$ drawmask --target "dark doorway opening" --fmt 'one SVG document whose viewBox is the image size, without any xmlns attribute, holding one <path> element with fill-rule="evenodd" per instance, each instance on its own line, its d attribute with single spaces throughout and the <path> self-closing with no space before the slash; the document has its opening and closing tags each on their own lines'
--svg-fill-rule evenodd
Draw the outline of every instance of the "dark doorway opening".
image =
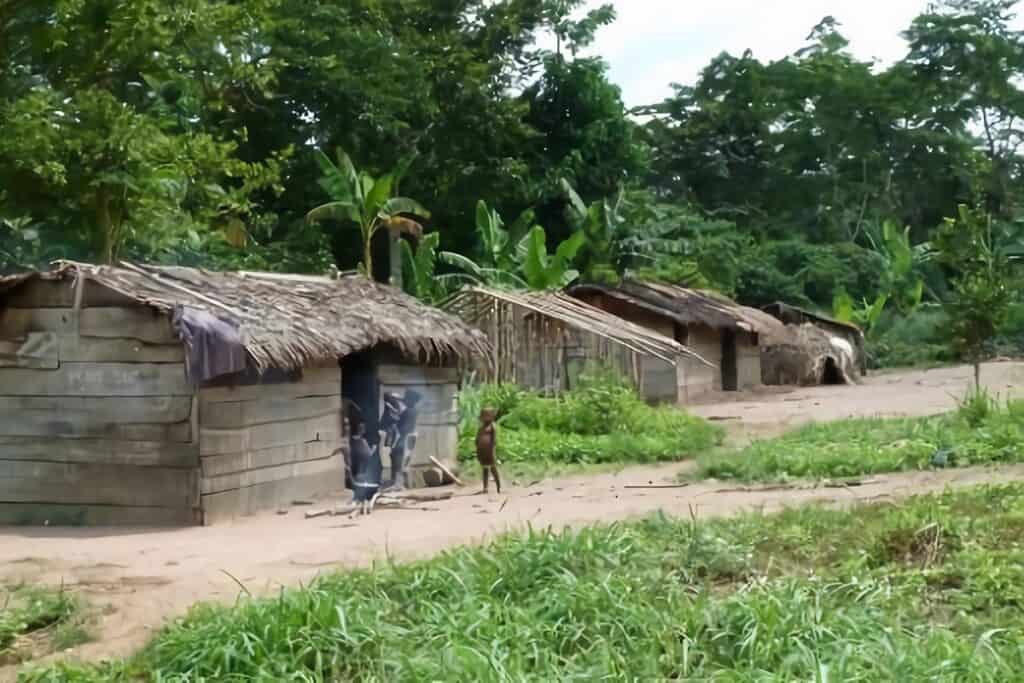
<svg viewBox="0 0 1024 683">
<path fill-rule="evenodd" d="M 737 342 L 735 330 L 723 330 L 721 338 L 722 353 L 721 354 L 721 361 L 722 387 L 723 391 L 738 391 Z"/>
<path fill-rule="evenodd" d="M 835 361 L 832 357 L 827 357 L 825 363 L 823 371 L 822 384 L 827 385 L 840 385 L 844 384 L 843 378 Z"/>
<path fill-rule="evenodd" d="M 369 351 L 347 356 L 340 361 L 342 373 L 342 385 L 341 390 L 342 398 L 352 402 L 357 406 L 365 425 L 366 438 L 371 447 L 376 443 L 378 436 L 379 385 L 373 356 Z"/>
</svg>

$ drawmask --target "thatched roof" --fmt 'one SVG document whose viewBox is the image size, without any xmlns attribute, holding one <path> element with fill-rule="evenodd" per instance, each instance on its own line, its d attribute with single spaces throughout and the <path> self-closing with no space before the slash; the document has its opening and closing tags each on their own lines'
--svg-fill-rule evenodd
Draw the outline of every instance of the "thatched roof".
<svg viewBox="0 0 1024 683">
<path fill-rule="evenodd" d="M 296 369 L 318 361 L 338 358 L 382 344 L 391 345 L 411 356 L 438 359 L 444 356 L 490 355 L 490 346 L 484 334 L 449 314 L 424 304 L 398 290 L 357 275 L 344 275 L 337 278 L 279 274 L 215 272 L 192 268 L 139 265 L 123 262 L 115 268 L 58 260 L 50 271 L 26 273 L 0 278 L 0 294 L 33 279 L 67 280 L 70 284 L 80 279 L 92 281 L 139 303 L 169 314 L 180 306 L 202 309 L 238 327 L 248 354 L 257 368 Z"/>
<path fill-rule="evenodd" d="M 552 291 L 515 291 L 494 289 L 478 286 L 463 288 L 442 305 L 445 309 L 474 324 L 486 317 L 488 302 L 493 300 L 520 307 L 533 313 L 556 320 L 568 326 L 602 338 L 642 355 L 652 356 L 673 364 L 681 357 L 689 357 L 707 365 L 712 365 L 693 350 L 668 337 L 626 320 L 560 292 Z"/>
<path fill-rule="evenodd" d="M 764 307 L 762 310 L 785 324 L 798 325 L 805 323 L 819 323 L 844 329 L 856 335 L 862 335 L 860 328 L 853 323 L 843 322 L 826 315 L 781 302 L 777 302 Z"/>
<path fill-rule="evenodd" d="M 743 306 L 717 293 L 658 283 L 625 280 L 615 285 L 607 285 L 583 283 L 571 286 L 568 290 L 572 296 L 583 296 L 597 294 L 628 303 L 683 324 L 700 323 L 716 329 L 730 329 L 755 333 L 769 337 L 788 337 L 784 325 L 773 317 L 754 308 Z"/>
</svg>

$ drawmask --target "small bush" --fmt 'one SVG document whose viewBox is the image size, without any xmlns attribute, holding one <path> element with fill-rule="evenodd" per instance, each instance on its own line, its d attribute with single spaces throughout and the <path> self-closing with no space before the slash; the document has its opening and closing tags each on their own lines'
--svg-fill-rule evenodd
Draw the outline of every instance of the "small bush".
<svg viewBox="0 0 1024 683">
<path fill-rule="evenodd" d="M 624 462 L 653 462 L 674 461 L 716 445 L 722 438 L 722 429 L 673 407 L 652 407 L 643 402 L 620 376 L 596 369 L 581 376 L 577 387 L 559 398 L 549 398 L 505 386 L 486 385 L 460 394 L 460 408 L 477 411 L 485 406 L 503 409 L 505 413 L 499 422 L 498 455 L 503 461 L 561 464 L 604 464 Z M 460 436 L 460 456 L 467 461 L 475 458 L 474 441 L 477 425 L 476 415 L 463 412 Z"/>
</svg>

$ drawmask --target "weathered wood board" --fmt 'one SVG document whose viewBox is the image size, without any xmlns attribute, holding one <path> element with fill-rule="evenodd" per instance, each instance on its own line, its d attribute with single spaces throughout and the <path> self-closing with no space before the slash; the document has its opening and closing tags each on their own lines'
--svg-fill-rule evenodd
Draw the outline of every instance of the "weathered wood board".
<svg viewBox="0 0 1024 683">
<path fill-rule="evenodd" d="M 20 338 L 31 332 L 53 332 L 63 334 L 79 333 L 86 337 L 135 339 L 154 344 L 172 344 L 177 342 L 169 316 L 151 308 L 103 307 L 85 308 L 78 312 L 76 329 L 76 315 L 72 308 L 21 308 L 7 307 L 0 311 L 0 329 L 5 338 Z"/>
<path fill-rule="evenodd" d="M 103 339 L 48 332 L 30 332 L 22 339 L 0 339 L 0 367 L 22 367 L 44 369 L 56 369 L 60 362 L 183 363 L 185 359 L 185 349 L 183 344 L 154 345 L 131 339 Z"/>
<path fill-rule="evenodd" d="M 75 289 L 74 280 L 34 280 L 18 287 L 10 293 L 5 293 L 5 302 L 7 306 L 15 308 L 70 308 L 74 306 Z M 142 307 L 139 303 L 91 280 L 85 280 L 82 302 L 82 307 Z"/>
<path fill-rule="evenodd" d="M 54 333 L 29 333 L 24 339 L 14 340 L 0 339 L 0 367 L 18 367 L 40 369 L 56 369 L 59 365 L 59 359 L 57 337 Z"/>
<path fill-rule="evenodd" d="M 33 437 L 0 436 L 0 460 L 30 460 L 71 463 L 90 463 L 104 465 L 130 465 L 138 467 L 199 468 L 199 453 L 198 444 L 143 441 L 124 441 L 105 439 L 61 439 Z"/>
<path fill-rule="evenodd" d="M 313 397 L 338 396 L 341 390 L 341 368 L 310 369 L 303 370 L 301 382 L 267 385 L 249 385 L 229 387 L 209 387 L 205 386 L 200 389 L 200 399 L 203 404 L 226 402 L 261 401 L 271 397 L 277 400 L 284 400 Z"/>
<path fill-rule="evenodd" d="M 340 456 L 336 456 L 337 463 L 329 468 L 329 473 L 318 472 L 297 477 L 258 484 L 244 488 L 221 492 L 202 496 L 204 525 L 224 521 L 278 507 L 299 499 L 312 499 L 331 494 L 340 493 L 344 488 L 344 466 Z M 337 472 L 336 476 L 330 472 Z"/>
<path fill-rule="evenodd" d="M 230 454 L 245 452 L 251 450 L 314 442 L 339 442 L 342 432 L 341 417 L 338 413 L 325 416 L 301 419 L 292 421 L 261 424 L 239 429 L 210 429 L 200 426 L 200 451 L 202 456 Z M 200 417 L 202 420 L 202 408 L 200 408 Z"/>
<path fill-rule="evenodd" d="M 0 461 L 0 501 L 8 503 L 46 503 L 194 508 L 198 503 L 198 470 L 84 463 L 61 463 L 18 460 L 14 461 Z"/>
<path fill-rule="evenodd" d="M 136 397 L 147 396 L 189 396 L 194 392 L 186 377 L 184 364 L 122 363 L 62 363 L 57 370 L 37 370 L 18 368 L 0 368 L 0 392 L 9 396 L 54 396 Z"/>
<path fill-rule="evenodd" d="M 202 515 L 199 508 L 175 507 L 153 507 L 40 503 L 0 503 L 0 525 L 43 526 L 101 526 L 168 527 L 200 524 Z"/>
<path fill-rule="evenodd" d="M 187 442 L 191 440 L 191 426 L 189 420 L 191 409 L 191 397 L 146 397 L 124 398 L 52 396 L 48 397 L 0 397 L 0 435 L 15 436 L 55 436 L 71 438 L 100 437 L 133 441 L 162 441 Z"/>
<path fill-rule="evenodd" d="M 310 443 L 297 444 L 252 450 L 240 453 L 206 456 L 201 458 L 201 472 L 204 477 L 213 477 L 236 473 L 254 469 L 327 458 L 335 454 L 342 446 L 335 442 L 322 441 Z"/>
<path fill-rule="evenodd" d="M 201 491 L 204 495 L 254 486 L 261 484 L 289 479 L 296 479 L 318 474 L 339 481 L 344 481 L 344 465 L 337 456 L 259 468 L 217 476 L 203 476 L 201 480 Z"/>
<path fill-rule="evenodd" d="M 203 428 L 224 429 L 231 429 L 275 422 L 291 421 L 306 418 L 314 418 L 340 414 L 342 404 L 341 395 L 319 396 L 291 399 L 278 399 L 272 388 L 268 387 L 265 392 L 267 396 L 260 400 L 227 402 L 203 402 L 202 393 L 200 399 L 200 411 Z"/>
</svg>

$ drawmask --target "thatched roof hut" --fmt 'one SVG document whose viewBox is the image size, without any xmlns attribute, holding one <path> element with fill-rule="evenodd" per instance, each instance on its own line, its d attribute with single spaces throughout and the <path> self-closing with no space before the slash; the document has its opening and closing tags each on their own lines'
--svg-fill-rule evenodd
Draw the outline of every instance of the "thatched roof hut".
<svg viewBox="0 0 1024 683">
<path fill-rule="evenodd" d="M 845 340 L 852 347 L 854 354 L 854 371 L 861 375 L 866 374 L 867 368 L 867 355 L 864 347 L 865 343 L 863 332 L 858 326 L 852 323 L 840 321 L 826 315 L 781 302 L 777 302 L 764 307 L 762 310 L 782 322 L 791 330 L 796 330 L 806 325 L 812 325 L 818 328 L 825 334 Z M 802 332 L 802 337 L 807 338 L 808 333 Z M 783 345 L 787 342 L 779 342 Z"/>
<path fill-rule="evenodd" d="M 720 391 L 731 391 L 753 388 L 761 383 L 760 344 L 766 339 L 780 338 L 786 335 L 785 325 L 759 310 L 739 305 L 720 294 L 659 283 L 625 280 L 616 284 L 578 283 L 567 289 L 571 295 L 618 316 L 649 328 L 686 345 L 711 362 L 711 366 L 693 366 L 686 369 L 682 390 L 690 400 Z"/>
<path fill-rule="evenodd" d="M 495 365 L 478 369 L 489 380 L 515 383 L 532 388 L 555 393 L 571 388 L 575 378 L 587 362 L 594 362 L 615 368 L 632 379 L 641 394 L 650 400 L 677 400 L 677 367 L 686 361 L 699 365 L 707 364 L 706 360 L 685 345 L 558 291 L 531 292 L 502 290 L 483 287 L 471 287 L 461 290 L 442 306 L 486 333 L 495 351 Z M 660 373 L 649 371 L 656 365 Z"/>
<path fill-rule="evenodd" d="M 192 268 L 139 265 L 124 262 L 117 266 L 102 266 L 59 260 L 51 270 L 0 277 L 0 306 L 4 292 L 34 279 L 66 284 L 68 297 L 74 297 L 73 289 L 90 281 L 149 308 L 168 314 L 181 307 L 205 310 L 237 327 L 255 368 L 297 369 L 316 361 L 341 357 L 382 344 L 390 345 L 413 357 L 437 358 L 449 355 L 460 357 L 490 354 L 485 336 L 453 316 L 424 304 L 398 290 L 352 273 L 337 278 L 253 272 L 218 272 Z"/>
<path fill-rule="evenodd" d="M 357 406 L 372 440 L 382 394 L 415 391 L 418 398 L 418 439 L 410 473 L 413 484 L 424 480 L 431 456 L 455 466 L 457 362 L 491 355 L 486 336 L 451 315 L 425 305 L 396 290 L 355 275 L 333 278 L 257 273 L 225 273 L 185 268 L 135 265 L 101 266 L 63 261 L 50 270 L 0 278 L 0 470 L 0 523 L 97 524 L 205 524 L 344 489 L 348 437 L 342 402 Z"/>
</svg>

